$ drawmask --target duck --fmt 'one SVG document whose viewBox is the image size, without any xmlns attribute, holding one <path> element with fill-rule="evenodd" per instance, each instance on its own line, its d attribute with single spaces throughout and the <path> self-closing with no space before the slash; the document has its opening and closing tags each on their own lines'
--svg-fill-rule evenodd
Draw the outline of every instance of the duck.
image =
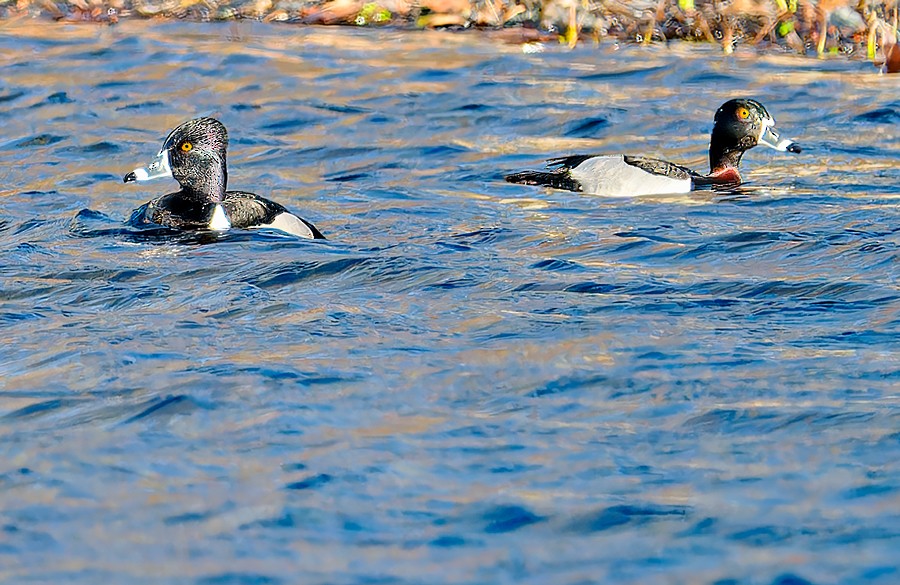
<svg viewBox="0 0 900 585">
<path fill-rule="evenodd" d="M 223 231 L 233 228 L 249 229 L 266 228 L 309 239 L 325 239 L 320 231 L 311 223 L 289 211 L 280 204 L 250 192 L 227 190 L 227 171 L 226 154 L 228 143 L 228 133 L 223 123 L 212 117 L 200 117 L 183 123 L 170 132 L 161 149 L 149 165 L 135 169 L 124 176 L 124 184 L 166 177 L 175 179 L 181 187 L 179 191 L 161 196 L 146 203 L 133 212 L 130 223 L 134 225 L 154 224 L 184 230 L 202 230 Z"/>
<path fill-rule="evenodd" d="M 803 149 L 799 144 L 781 136 L 775 127 L 775 121 L 761 102 L 751 99 L 740 98 L 727 101 L 716 111 L 709 147 L 710 173 L 703 174 L 686 167 L 664 160 L 637 156 L 592 154 L 567 156 L 548 160 L 545 172 L 528 170 L 507 175 L 504 180 L 513 183 L 543 186 L 610 197 L 629 197 L 645 195 L 684 194 L 693 190 L 718 186 L 736 186 L 743 182 L 738 168 L 744 152 L 758 145 L 764 145 L 782 152 L 800 153 Z"/>
</svg>

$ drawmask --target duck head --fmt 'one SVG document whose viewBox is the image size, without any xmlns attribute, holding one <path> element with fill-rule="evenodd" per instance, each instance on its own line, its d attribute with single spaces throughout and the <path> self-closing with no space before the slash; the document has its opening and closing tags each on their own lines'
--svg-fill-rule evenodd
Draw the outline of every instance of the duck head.
<svg viewBox="0 0 900 585">
<path fill-rule="evenodd" d="M 226 129 L 222 123 L 212 118 L 197 118 L 184 123 L 177 127 L 169 134 L 155 159 L 147 166 L 138 168 L 123 177 L 125 183 L 150 180 L 162 177 L 173 177 L 181 186 L 185 195 L 216 203 L 222 202 L 227 184 L 226 154 L 228 141 Z"/>
<path fill-rule="evenodd" d="M 779 151 L 797 153 L 801 152 L 801 147 L 791 140 L 781 136 L 775 127 L 775 120 L 760 102 L 750 99 L 733 99 L 723 104 L 716 112 L 711 136 L 709 153 L 711 176 L 733 170 L 735 175 L 743 153 L 747 150 L 761 144 Z"/>
</svg>

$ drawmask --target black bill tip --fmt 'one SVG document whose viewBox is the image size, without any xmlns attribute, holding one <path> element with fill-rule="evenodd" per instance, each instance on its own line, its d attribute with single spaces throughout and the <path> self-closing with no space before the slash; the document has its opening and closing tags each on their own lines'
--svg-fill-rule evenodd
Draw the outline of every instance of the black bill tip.
<svg viewBox="0 0 900 585">
<path fill-rule="evenodd" d="M 133 182 L 137 180 L 135 172 L 131 172 L 124 176 L 123 181 L 125 183 Z"/>
<path fill-rule="evenodd" d="M 787 148 L 788 153 L 789 152 L 798 153 L 802 152 L 802 148 L 799 144 L 795 143 L 791 143 Z"/>
</svg>

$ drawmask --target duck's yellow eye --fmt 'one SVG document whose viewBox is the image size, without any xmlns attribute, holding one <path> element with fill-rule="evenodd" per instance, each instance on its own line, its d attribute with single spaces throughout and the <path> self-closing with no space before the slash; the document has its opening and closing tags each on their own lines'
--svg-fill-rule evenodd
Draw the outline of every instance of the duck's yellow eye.
<svg viewBox="0 0 900 585">
<path fill-rule="evenodd" d="M 188 142 L 183 142 L 180 147 L 183 152 L 187 152 L 191 151 L 193 147 L 192 143 Z"/>
<path fill-rule="evenodd" d="M 750 113 L 748 109 L 743 107 L 739 107 L 736 111 L 736 113 L 737 117 L 741 120 L 746 120 L 750 117 Z"/>
</svg>

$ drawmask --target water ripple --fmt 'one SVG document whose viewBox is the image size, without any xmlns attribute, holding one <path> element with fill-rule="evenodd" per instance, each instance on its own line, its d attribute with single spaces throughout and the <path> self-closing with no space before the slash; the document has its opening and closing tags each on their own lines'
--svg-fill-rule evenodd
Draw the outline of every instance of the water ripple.
<svg viewBox="0 0 900 585">
<path fill-rule="evenodd" d="M 898 461 L 900 175 L 896 83 L 853 60 L 818 60 L 762 51 L 727 58 L 704 46 L 608 44 L 525 53 L 488 33 L 282 26 L 247 19 L 204 23 L 128 20 L 106 29 L 12 19 L 3 35 L 0 244 L 0 581 L 12 583 L 557 583 L 892 583 L 896 580 Z M 798 156 L 753 148 L 741 162 L 746 184 L 726 190 L 615 200 L 505 183 L 503 175 L 553 157 L 582 152 L 646 154 L 704 169 L 712 117 L 718 105 L 749 90 L 776 116 L 782 132 L 810 147 Z M 268 231 L 193 233 L 127 224 L 132 209 L 175 186 L 169 181 L 124 186 L 120 177 L 151 155 L 173 125 L 200 114 L 220 117 L 229 128 L 229 187 L 258 190 L 313 221 L 330 239 L 311 242 Z"/>
</svg>

